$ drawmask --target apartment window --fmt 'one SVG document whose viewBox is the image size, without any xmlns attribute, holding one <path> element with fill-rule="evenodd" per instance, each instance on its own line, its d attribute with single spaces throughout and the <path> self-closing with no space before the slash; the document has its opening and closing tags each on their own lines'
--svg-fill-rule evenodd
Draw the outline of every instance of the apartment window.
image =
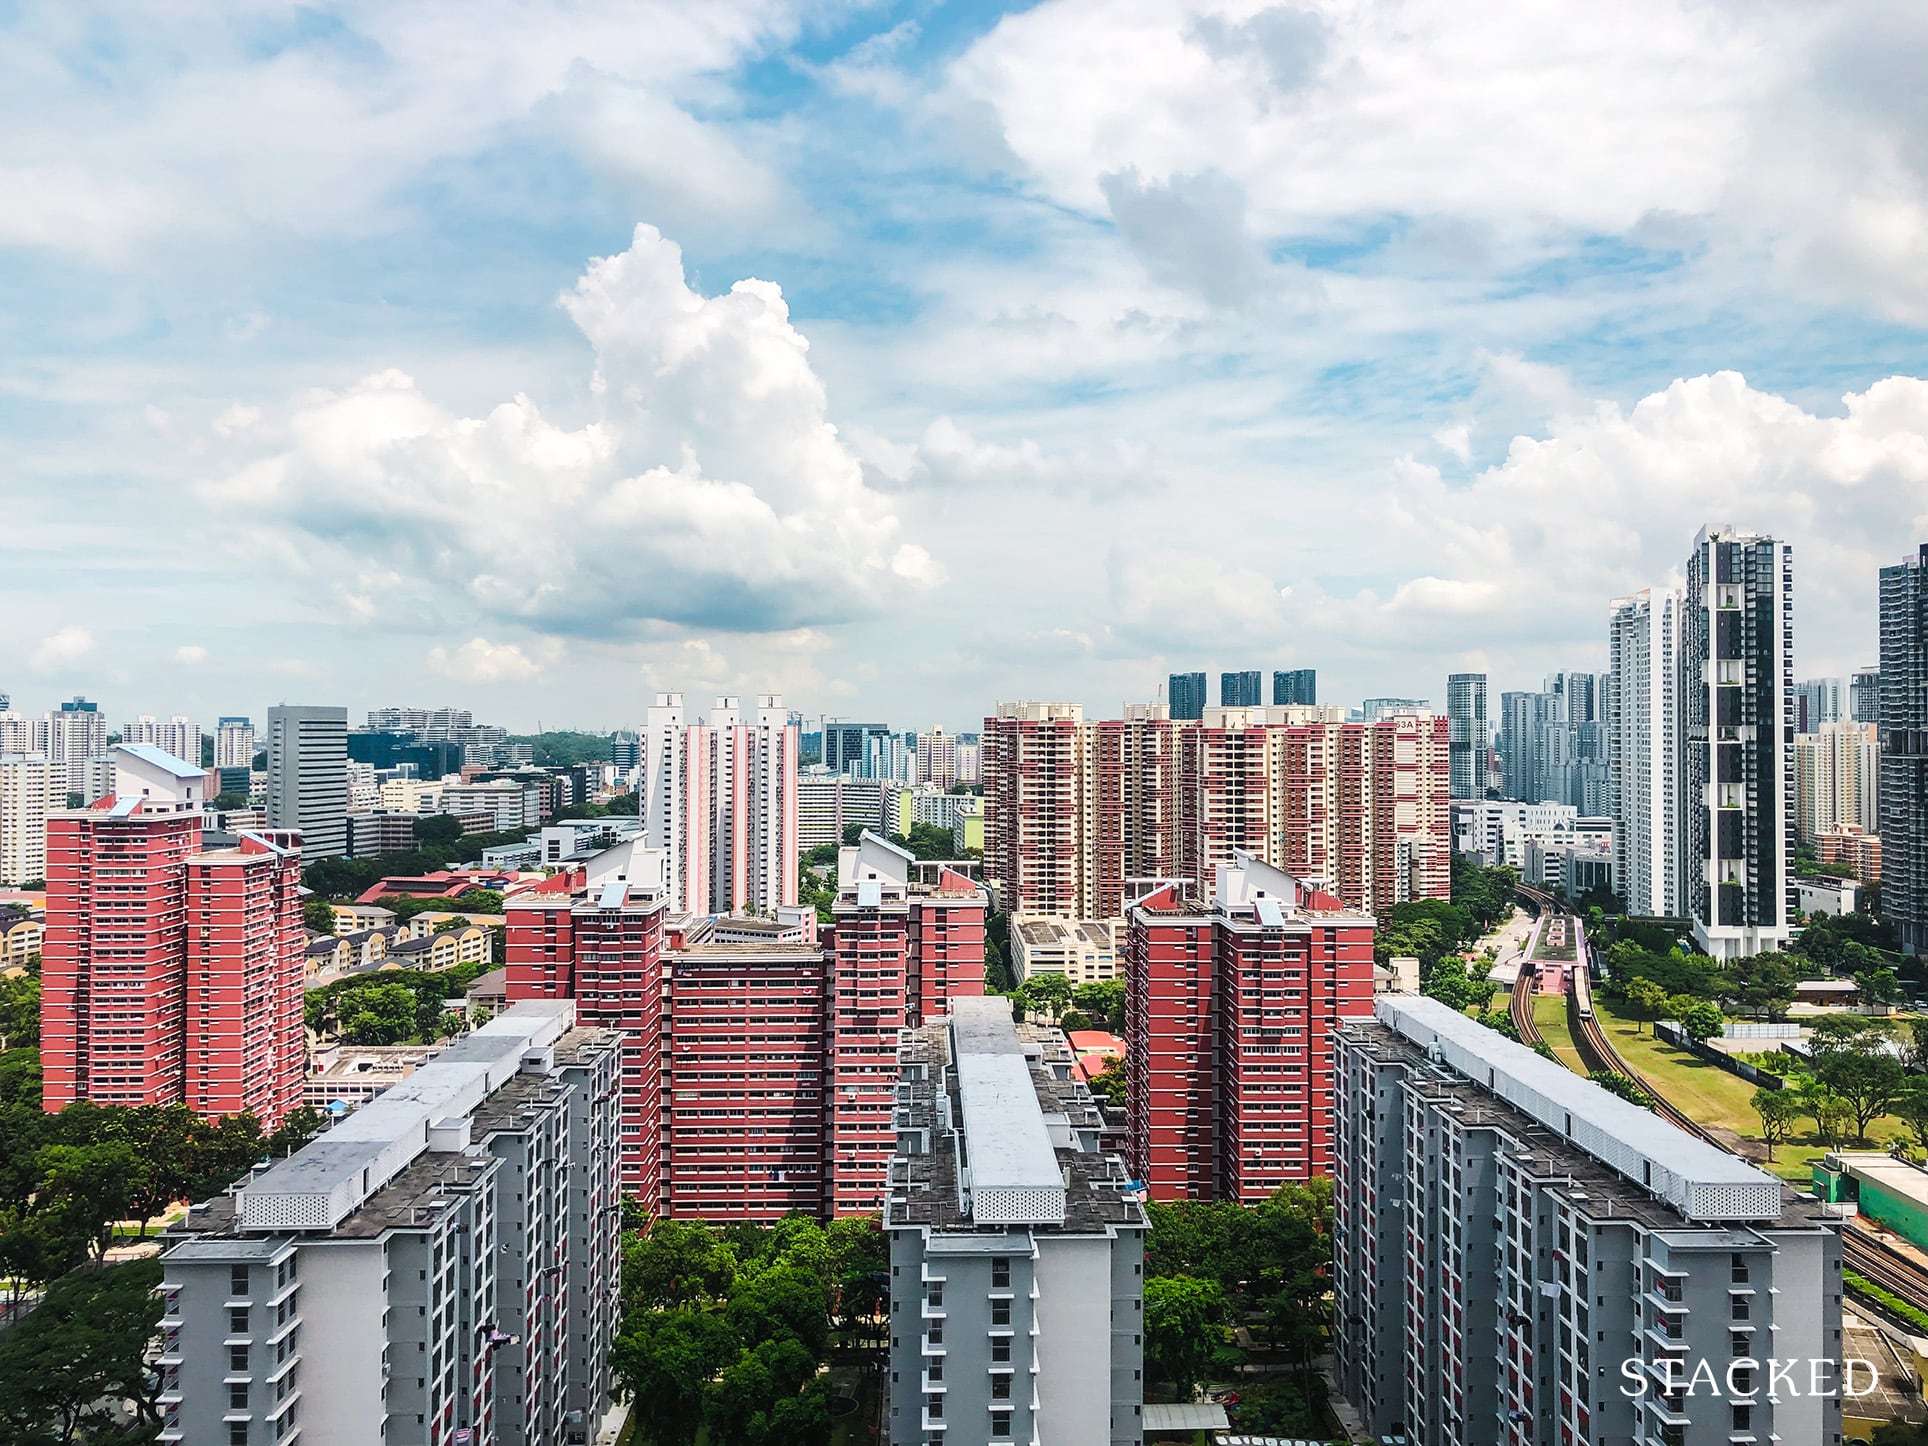
<svg viewBox="0 0 1928 1446">
<path fill-rule="evenodd" d="M 232 1266 L 231 1271 L 231 1295 L 235 1297 L 245 1297 L 249 1290 L 249 1272 L 246 1266 Z"/>
<path fill-rule="evenodd" d="M 941 1381 L 943 1377 L 943 1360 L 939 1358 L 933 1358 L 928 1365 L 927 1372 L 928 1378 L 932 1381 Z"/>
<path fill-rule="evenodd" d="M 991 1346 L 991 1360 L 996 1363 L 1008 1363 L 1011 1359 L 1011 1343 L 1009 1338 L 1002 1337 L 993 1339 Z"/>
<path fill-rule="evenodd" d="M 1734 1253 L 1731 1257 L 1731 1279 L 1734 1284 L 1746 1284 L 1749 1280 L 1749 1269 L 1745 1255 Z"/>
<path fill-rule="evenodd" d="M 248 1408 L 249 1388 L 248 1383 L 229 1383 L 229 1410 L 244 1410 Z"/>
<path fill-rule="evenodd" d="M 249 1367 L 249 1348 L 245 1346 L 232 1346 L 230 1350 L 230 1371 L 238 1373 L 247 1371 Z"/>
<path fill-rule="evenodd" d="M 1732 1429 L 1737 1432 L 1751 1429 L 1751 1418 L 1752 1406 L 1748 1404 L 1737 1404 L 1732 1407 Z"/>
<path fill-rule="evenodd" d="M 1009 1411 L 992 1411 L 991 1416 L 991 1437 L 996 1438 L 1010 1438 L 1012 1415 Z"/>
<path fill-rule="evenodd" d="M 230 1323 L 229 1328 L 231 1334 L 245 1334 L 249 1329 L 250 1311 L 245 1307 L 234 1307 L 229 1310 Z"/>
<path fill-rule="evenodd" d="M 939 1420 L 943 1419 L 944 1396 L 936 1395 L 929 1398 L 926 1407 L 926 1412 L 930 1419 Z"/>
<path fill-rule="evenodd" d="M 1007 1373 L 1000 1373 L 991 1378 L 991 1395 L 993 1400 L 1007 1400 L 1011 1399 L 1012 1383 L 1012 1377 Z"/>
<path fill-rule="evenodd" d="M 1010 1258 L 1006 1257 L 995 1257 L 991 1263 L 991 1283 L 993 1289 L 1009 1289 L 1011 1282 Z"/>
<path fill-rule="evenodd" d="M 249 1428 L 246 1422 L 234 1422 L 229 1424 L 228 1436 L 229 1446 L 248 1446 L 249 1436 Z"/>
<path fill-rule="evenodd" d="M 991 1323 L 995 1326 L 1008 1326 L 1011 1321 L 1011 1303 L 1009 1299 L 994 1299 L 991 1303 Z"/>
<path fill-rule="evenodd" d="M 929 1293 L 928 1304 L 934 1308 L 943 1307 L 943 1291 L 941 1285 L 933 1285 Z"/>
<path fill-rule="evenodd" d="M 1737 1295 L 1732 1298 L 1732 1318 L 1737 1321 L 1744 1321 L 1749 1319 L 1750 1309 L 1749 1299 L 1745 1296 Z"/>
</svg>

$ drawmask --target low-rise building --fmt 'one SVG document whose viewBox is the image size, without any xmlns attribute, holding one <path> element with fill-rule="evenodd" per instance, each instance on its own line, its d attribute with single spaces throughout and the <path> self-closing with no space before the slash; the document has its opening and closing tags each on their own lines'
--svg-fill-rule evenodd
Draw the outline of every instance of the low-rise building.
<svg viewBox="0 0 1928 1446">
<path fill-rule="evenodd" d="M 948 1017 L 905 1032 L 898 1051 L 899 1144 L 890 1168 L 883 1218 L 891 1256 L 889 1434 L 891 1442 L 975 1446 L 1020 1442 L 1139 1444 L 1143 1439 L 1143 1257 L 1147 1213 L 1119 1158 L 1099 1152 L 1104 1118 L 1074 1071 L 1074 1057 L 1057 1031 L 1016 1025 L 1002 999 L 953 998 Z"/>
<path fill-rule="evenodd" d="M 568 1001 L 527 1002 L 481 1027 L 291 1156 L 194 1209 L 163 1239 L 160 1441 L 198 1446 L 260 1446 L 297 1441 L 425 1446 L 466 1441 L 482 1446 L 573 1446 L 593 1440 L 610 1399 L 609 1355 L 618 1304 L 621 1215 L 616 1168 L 615 1036 L 577 1027 Z"/>
<path fill-rule="evenodd" d="M 1791 880 L 1796 906 L 1805 915 L 1825 914 L 1836 915 L 1852 913 L 1858 909 L 1861 886 L 1856 880 L 1838 878 L 1828 875 L 1796 876 Z"/>
<path fill-rule="evenodd" d="M 419 1067 L 442 1052 L 444 1045 L 352 1046 L 336 1044 L 314 1049 L 303 1085 L 303 1104 L 324 1112 L 341 1105 L 351 1110 L 366 1104 L 393 1085 L 410 1077 Z"/>
<path fill-rule="evenodd" d="M 373 929 L 384 928 L 394 925 L 396 920 L 395 911 L 381 905 L 356 903 L 344 904 L 330 904 L 334 917 L 334 932 L 340 936 L 347 936 Z"/>
<path fill-rule="evenodd" d="M 1034 913 L 1015 913 L 1009 918 L 1012 963 L 1017 983 L 1041 973 L 1060 974 L 1075 984 L 1120 978 L 1120 950 L 1126 924 L 1126 919 L 1080 920 Z"/>
<path fill-rule="evenodd" d="M 360 858 L 372 857 L 385 853 L 411 851 L 417 846 L 416 823 L 420 815 L 405 811 L 376 808 L 370 811 L 349 813 L 347 817 L 348 856 Z"/>
<path fill-rule="evenodd" d="M 1427 997 L 1379 995 L 1372 1020 L 1351 1020 L 1337 1033 L 1332 1344 L 1337 1388 L 1375 1435 L 1398 1435 L 1417 1446 L 1469 1446 L 1473 1443 L 1646 1442 L 1709 1446 L 1737 1441 L 1835 1443 L 1843 1429 L 1839 1396 L 1773 1390 L 1768 1361 L 1819 1361 L 1827 1380 L 1840 1382 L 1842 1278 L 1839 1227 L 1819 1202 L 1796 1196 L 1778 1180 Z M 1722 1388 L 1687 1398 L 1687 1382 L 1706 1367 Z"/>
<path fill-rule="evenodd" d="M 1863 884 L 1880 883 L 1882 874 L 1882 840 L 1878 834 L 1868 833 L 1855 826 L 1845 825 L 1822 831 L 1816 835 L 1815 844 L 1818 860 L 1824 864 L 1845 864 L 1852 868 L 1855 878 Z"/>
<path fill-rule="evenodd" d="M 0 973 L 14 973 L 26 968 L 30 959 L 36 959 L 41 955 L 45 929 L 45 911 L 18 905 L 0 904 Z"/>
</svg>

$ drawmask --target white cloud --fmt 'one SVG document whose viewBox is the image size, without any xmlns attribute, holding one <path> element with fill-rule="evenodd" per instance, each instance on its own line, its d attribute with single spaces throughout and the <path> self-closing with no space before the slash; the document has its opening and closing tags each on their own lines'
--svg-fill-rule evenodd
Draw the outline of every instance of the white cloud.
<svg viewBox="0 0 1928 1446">
<path fill-rule="evenodd" d="M 190 666 L 196 666 L 206 661 L 208 654 L 206 647 L 198 645 L 184 645 L 176 649 L 174 656 L 177 662 Z"/>
<path fill-rule="evenodd" d="M 452 652 L 439 644 L 429 650 L 426 660 L 430 670 L 441 676 L 468 683 L 489 684 L 530 681 L 540 675 L 542 666 L 527 656 L 518 645 L 492 643 L 478 635 Z"/>
<path fill-rule="evenodd" d="M 34 671 L 44 673 L 57 672 L 79 661 L 95 650 L 95 640 L 88 630 L 75 624 L 60 628 L 42 640 L 29 655 L 28 664 Z"/>
<path fill-rule="evenodd" d="M 955 63 L 949 78 L 953 94 L 992 109 L 1006 144 L 1042 195 L 1096 217 L 1112 213 L 1129 241 L 1145 221 L 1120 212 L 1114 192 L 1122 175 L 1146 195 L 1162 194 L 1160 248 L 1209 282 L 1251 272 L 1245 243 L 1225 249 L 1248 225 L 1258 237 L 1353 236 L 1392 217 L 1401 224 L 1470 226 L 1482 251 L 1498 246 L 1520 262 L 1589 234 L 1625 236 L 1643 245 L 1713 247 L 1720 279 L 1771 262 L 1792 287 L 1829 287 L 1843 300 L 1918 322 L 1928 318 L 1928 129 L 1918 99 L 1928 57 L 1928 14 L 1917 5 L 1745 6 L 1649 0 L 1577 8 L 1550 0 L 1478 8 L 1443 0 L 1359 4 L 1352 0 L 1048 0 L 1004 19 Z M 1217 198 L 1188 218 L 1174 199 L 1208 176 Z"/>
<path fill-rule="evenodd" d="M 1010 444 L 979 438 L 947 414 L 933 418 L 915 443 L 899 443 L 857 427 L 850 430 L 850 442 L 873 474 L 889 489 L 940 488 L 971 494 L 985 488 L 1010 488 L 1104 495 L 1143 489 L 1153 483 L 1149 451 L 1143 444 L 1116 438 L 1106 450 L 1060 451 L 1029 437 Z"/>
<path fill-rule="evenodd" d="M 746 279 L 721 296 L 702 296 L 686 284 L 680 249 L 644 224 L 627 252 L 595 261 L 561 303 L 595 349 L 594 421 L 573 429 L 549 422 L 525 394 L 482 417 L 458 417 L 398 370 L 371 375 L 344 392 L 305 396 L 259 432 L 278 437 L 277 450 L 238 459 L 226 476 L 202 487 L 208 500 L 285 521 L 331 550 L 324 571 L 392 567 L 401 594 L 550 633 L 621 636 L 650 620 L 733 631 L 777 631 L 860 616 L 942 580 L 943 570 L 922 546 L 899 537 L 900 522 L 884 497 L 865 486 L 861 466 L 826 417 L 826 395 L 777 285 Z"/>
</svg>

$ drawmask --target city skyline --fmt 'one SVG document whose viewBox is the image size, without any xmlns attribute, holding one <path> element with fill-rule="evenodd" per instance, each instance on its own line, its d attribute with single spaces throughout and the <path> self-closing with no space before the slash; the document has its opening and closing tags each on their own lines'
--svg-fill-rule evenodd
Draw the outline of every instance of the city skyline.
<svg viewBox="0 0 1928 1446">
<path fill-rule="evenodd" d="M 260 711 L 278 696 L 363 707 L 426 677 L 507 725 L 625 726 L 652 692 L 783 692 L 805 709 L 963 724 L 997 695 L 1145 702 L 1169 672 L 1316 665 L 1324 697 L 1437 696 L 1446 672 L 1487 672 L 1497 694 L 1559 667 L 1595 668 L 1605 601 L 1665 580 L 1681 535 L 1728 522 L 1788 540 L 1805 578 L 1799 676 L 1844 675 L 1872 660 L 1875 568 L 1922 525 L 1917 455 L 1928 430 L 1922 190 L 1880 157 L 1912 155 L 1913 88 L 1893 74 L 1919 16 L 1789 12 L 1765 19 L 1661 0 L 1590 14 L 1581 44 L 1551 12 L 1495 26 L 1457 6 L 1260 8 L 1171 0 L 1126 15 L 1086 0 L 1027 7 L 886 5 L 834 10 L 730 0 L 706 7 L 465 8 L 459 22 L 350 3 L 286 24 L 124 5 L 102 29 L 118 83 L 105 87 L 52 9 L 11 17 L 0 108 L 25 158 L 10 182 L 0 497 L 12 521 L 0 687 L 51 698 L 86 687 L 160 717 Z M 548 507 L 592 526 L 531 526 Z"/>
</svg>

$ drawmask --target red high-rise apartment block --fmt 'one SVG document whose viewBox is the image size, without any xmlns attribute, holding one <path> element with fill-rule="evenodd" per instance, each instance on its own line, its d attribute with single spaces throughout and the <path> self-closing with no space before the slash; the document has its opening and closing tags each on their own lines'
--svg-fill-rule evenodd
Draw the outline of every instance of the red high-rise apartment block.
<svg viewBox="0 0 1928 1446">
<path fill-rule="evenodd" d="M 1447 719 L 1416 711 L 1363 722 L 1346 722 L 1341 709 L 1304 706 L 1207 708 L 1199 721 L 1173 721 L 1162 704 L 1128 707 L 1122 719 L 1087 723 L 1074 703 L 1003 704 L 984 724 L 986 871 L 1006 909 L 1115 918 L 1143 880 L 1184 879 L 1195 896 L 1208 898 L 1219 868 L 1241 849 L 1326 889 L 1352 907 L 1376 911 L 1410 898 L 1447 897 L 1450 888 L 1449 727 Z"/>
<path fill-rule="evenodd" d="M 305 1065 L 303 958 L 306 941 L 301 908 L 299 834 L 282 832 L 240 835 L 236 848 L 196 854 L 186 859 L 185 1102 L 199 1114 L 212 1117 L 248 1112 L 271 1125 L 301 1106 Z"/>
<path fill-rule="evenodd" d="M 50 1112 L 81 1098 L 116 1105 L 187 1103 L 202 1114 L 216 1115 L 252 1110 L 270 1127 L 298 1104 L 305 1061 L 302 1021 L 303 942 L 300 904 L 298 835 L 283 833 L 244 835 L 237 849 L 202 854 L 199 839 L 207 775 L 147 744 L 116 749 L 116 791 L 91 807 L 49 816 L 47 932 L 43 945 L 43 1104 Z"/>
<path fill-rule="evenodd" d="M 1286 1183 L 1329 1171 L 1333 1099 L 1332 1034 L 1341 1020 L 1370 1015 L 1374 920 L 1243 852 L 1219 868 L 1211 907 L 1188 905 L 1174 884 L 1153 889 L 1131 907 L 1126 952 L 1129 1163 L 1155 1199 L 1259 1201 Z"/>
<path fill-rule="evenodd" d="M 671 857 L 639 843 L 613 849 L 578 870 L 508 900 L 508 997 L 574 997 L 581 1021 L 622 1030 L 623 1187 L 655 1215 L 686 1218 L 773 1220 L 791 1212 L 838 1214 L 877 1209 L 896 1138 L 897 1032 L 943 1012 L 956 995 L 982 995 L 986 896 L 973 880 L 940 865 L 925 865 L 872 834 L 861 844 L 841 851 L 835 925 L 819 939 L 814 911 L 782 907 L 774 920 L 694 917 L 672 910 Z"/>
</svg>

